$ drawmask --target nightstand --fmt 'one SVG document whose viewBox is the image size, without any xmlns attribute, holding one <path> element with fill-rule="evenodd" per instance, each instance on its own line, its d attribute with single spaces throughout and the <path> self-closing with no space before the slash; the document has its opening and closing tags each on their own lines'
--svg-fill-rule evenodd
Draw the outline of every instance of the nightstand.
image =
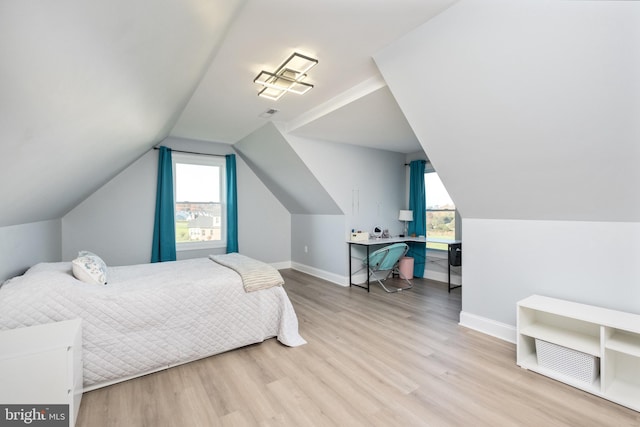
<svg viewBox="0 0 640 427">
<path fill-rule="evenodd" d="M 67 417 L 69 426 L 74 426 L 82 396 L 83 376 L 81 319 L 70 320 L 22 328 L 0 331 L 0 405 L 21 405 L 24 411 L 42 412 L 43 416 L 60 417 L 57 413 L 48 412 L 43 406 L 50 405 L 70 405 Z M 10 415 L 3 408 L 0 421 Z"/>
</svg>

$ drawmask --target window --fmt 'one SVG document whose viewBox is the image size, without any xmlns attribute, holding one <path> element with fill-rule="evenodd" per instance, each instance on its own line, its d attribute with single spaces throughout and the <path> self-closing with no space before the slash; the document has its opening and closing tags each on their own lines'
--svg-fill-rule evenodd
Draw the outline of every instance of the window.
<svg viewBox="0 0 640 427">
<path fill-rule="evenodd" d="M 455 240 L 455 205 L 449 195 L 436 172 L 425 173 L 426 218 L 427 232 L 427 238 Z M 428 242 L 426 247 L 430 249 L 447 250 L 447 245 L 442 243 Z"/>
<path fill-rule="evenodd" d="M 226 246 L 225 164 L 224 158 L 210 156 L 179 153 L 173 153 L 174 197 L 175 206 L 176 250 L 184 250 L 222 247 Z"/>
</svg>

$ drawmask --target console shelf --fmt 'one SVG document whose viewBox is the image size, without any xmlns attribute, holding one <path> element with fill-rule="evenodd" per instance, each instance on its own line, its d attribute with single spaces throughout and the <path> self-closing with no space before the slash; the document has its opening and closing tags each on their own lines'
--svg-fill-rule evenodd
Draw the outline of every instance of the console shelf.
<svg viewBox="0 0 640 427">
<path fill-rule="evenodd" d="M 628 313 L 541 296 L 533 295 L 517 303 L 517 364 L 525 369 L 531 370 L 640 412 L 640 315 Z M 585 360 L 591 364 L 593 376 L 588 379 L 579 378 L 570 371 L 582 370 L 582 366 L 572 366 Z M 539 344 L 551 343 L 551 351 L 557 351 L 552 362 L 540 363 L 540 357 L 549 357 L 548 354 L 538 354 Z"/>
<path fill-rule="evenodd" d="M 640 357 L 640 334 L 631 334 L 623 331 L 615 330 L 611 336 L 606 342 L 605 348 L 628 354 L 636 357 Z"/>
<path fill-rule="evenodd" d="M 599 337 L 564 329 L 559 327 L 547 325 L 539 323 L 534 323 L 520 331 L 521 334 L 577 350 L 578 351 L 596 356 L 600 355 L 600 346 Z"/>
</svg>

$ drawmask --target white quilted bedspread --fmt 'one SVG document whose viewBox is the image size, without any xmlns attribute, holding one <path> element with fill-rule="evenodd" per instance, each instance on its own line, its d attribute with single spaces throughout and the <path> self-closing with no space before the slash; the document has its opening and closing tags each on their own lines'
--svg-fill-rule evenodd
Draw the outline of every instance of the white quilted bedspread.
<svg viewBox="0 0 640 427">
<path fill-rule="evenodd" d="M 83 332 L 84 385 L 91 388 L 103 383 L 108 383 L 259 342 L 274 336 L 286 346 L 300 346 L 306 342 L 298 333 L 297 316 L 283 287 L 275 287 L 247 294 L 237 273 L 206 258 L 181 261 L 108 268 L 109 283 L 105 286 L 88 284 L 77 280 L 71 275 L 71 263 L 45 263 L 34 266 L 23 275 L 5 282 L 0 289 L 0 329 L 10 329 L 82 317 Z"/>
</svg>

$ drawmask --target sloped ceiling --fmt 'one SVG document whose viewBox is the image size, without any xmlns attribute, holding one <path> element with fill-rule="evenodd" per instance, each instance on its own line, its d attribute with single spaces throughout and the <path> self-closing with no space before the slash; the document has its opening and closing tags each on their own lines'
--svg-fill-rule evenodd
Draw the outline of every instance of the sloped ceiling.
<svg viewBox="0 0 640 427">
<path fill-rule="evenodd" d="M 276 0 L 272 1 L 250 0 L 232 25 L 220 50 L 171 133 L 178 137 L 223 142 L 233 144 L 265 124 L 267 120 L 258 116 L 267 109 L 274 108 L 279 110 L 272 120 L 286 124 L 321 106 L 327 107 L 344 93 L 370 79 L 381 77 L 371 56 L 390 43 L 419 26 L 451 5 L 455 0 L 396 0 L 392 1 L 352 0 Z M 261 70 L 274 71 L 295 50 L 318 59 L 320 63 L 309 72 L 305 81 L 316 86 L 304 96 L 288 94 L 276 102 L 257 96 L 259 87 L 252 82 Z M 359 130 L 362 134 L 376 135 L 366 127 Z M 359 96 L 368 95 L 371 90 L 362 90 Z"/>
<path fill-rule="evenodd" d="M 337 108 L 302 125 L 289 131 L 291 134 L 319 140 L 350 144 L 404 153 L 412 153 L 422 150 L 418 140 L 392 95 L 388 87 L 384 86 L 339 108 Z M 369 129 L 375 128 L 375 132 L 362 132 L 362 129 Z"/>
<path fill-rule="evenodd" d="M 293 149 L 279 130 L 271 123 L 267 123 L 262 127 L 235 144 L 234 147 L 243 159 L 290 213 L 295 214 L 319 214 L 330 215 L 343 213 L 336 203 Z"/>
<path fill-rule="evenodd" d="M 101 1 L 66 0 L 56 1 L 40 0 L 28 1 L 9 0 L 0 2 L 0 145 L 2 152 L 0 159 L 0 199 L 3 207 L 0 211 L 0 226 L 59 218 L 101 185 L 167 135 L 195 89 L 221 42 L 231 20 L 244 2 L 236 0 L 206 0 L 172 1 L 117 0 Z"/>
<path fill-rule="evenodd" d="M 455 0 L 400 0 L 394 1 L 344 0 L 246 0 L 99 0 L 87 2 L 79 0 L 0 1 L 0 145 L 3 154 L 0 159 L 0 197 L 4 208 L 0 210 L 0 227 L 43 220 L 59 218 L 167 135 L 234 144 L 268 122 L 258 115 L 270 108 L 281 110 L 274 118 L 281 129 L 294 129 L 322 137 L 322 128 L 312 123 L 321 117 L 328 126 L 335 126 L 338 110 L 351 117 L 363 117 L 346 104 L 357 99 L 372 119 L 368 125 L 350 118 L 351 127 L 343 126 L 324 136 L 332 141 L 361 143 L 397 128 L 404 136 L 388 136 L 386 150 L 413 151 L 421 149 L 414 134 L 412 141 L 404 137 L 410 129 L 389 91 L 377 92 L 381 79 L 371 55 L 449 7 Z M 259 97 L 253 79 L 261 69 L 275 69 L 294 49 L 315 56 L 321 61 L 308 78 L 316 87 L 304 97 L 287 96 L 276 104 Z M 362 87 L 370 79 L 379 81 L 371 87 Z"/>
<path fill-rule="evenodd" d="M 608 221 L 640 221 L 640 167 L 640 24 L 640 2 L 489 1 L 458 3 L 374 57 L 391 90 L 464 218 Z"/>
<path fill-rule="evenodd" d="M 98 0 L 24 1 L 0 1 L 0 201 L 0 227 L 59 218 L 167 135 L 234 144 L 269 122 L 258 116 L 269 107 L 280 110 L 273 119 L 282 131 L 337 142 L 366 144 L 368 140 L 392 150 L 406 152 L 422 146 L 441 176 L 465 218 L 555 219 L 609 221 L 639 221 L 640 203 L 636 188 L 640 180 L 640 85 L 637 78 L 640 67 L 640 3 L 620 2 L 398 0 L 394 1 L 344 0 L 247 0 Z M 276 104 L 258 97 L 253 79 L 261 69 L 275 69 L 294 49 L 315 56 L 321 61 L 308 77 L 316 87 L 304 97 L 286 96 Z M 413 131 L 418 138 L 404 146 L 404 135 L 375 138 L 407 118 L 398 129 Z"/>
</svg>

